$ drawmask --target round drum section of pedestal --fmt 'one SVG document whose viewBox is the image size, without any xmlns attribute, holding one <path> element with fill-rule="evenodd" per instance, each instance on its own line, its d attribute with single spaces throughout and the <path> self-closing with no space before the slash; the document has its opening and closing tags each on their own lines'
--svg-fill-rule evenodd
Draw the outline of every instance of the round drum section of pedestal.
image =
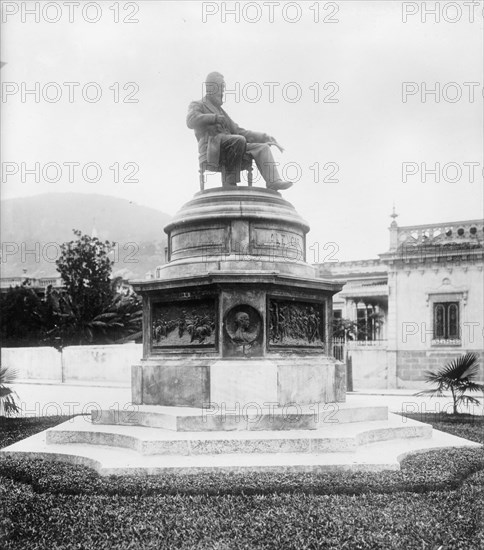
<svg viewBox="0 0 484 550">
<path fill-rule="evenodd" d="M 165 228 L 168 238 L 168 264 L 162 271 L 172 272 L 177 266 L 194 267 L 192 263 L 203 269 L 200 264 L 205 264 L 209 269 L 274 271 L 292 272 L 312 274 L 306 261 L 306 236 L 309 230 L 308 224 L 297 212 L 294 207 L 277 192 L 261 188 L 246 187 L 232 189 L 220 188 L 207 190 L 199 193 L 181 208 L 174 218 Z"/>
</svg>

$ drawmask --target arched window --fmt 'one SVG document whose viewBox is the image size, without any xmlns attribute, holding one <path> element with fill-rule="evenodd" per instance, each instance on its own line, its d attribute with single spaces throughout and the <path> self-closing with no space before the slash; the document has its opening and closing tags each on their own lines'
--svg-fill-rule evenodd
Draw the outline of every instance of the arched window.
<svg viewBox="0 0 484 550">
<path fill-rule="evenodd" d="M 445 335 L 445 309 L 444 304 L 440 303 L 436 303 L 438 304 L 434 304 L 434 339 L 441 339 L 445 338 L 444 333 Z"/>
<path fill-rule="evenodd" d="M 448 316 L 447 324 L 448 328 L 448 339 L 457 339 L 460 337 L 459 330 L 459 312 L 458 303 L 449 303 L 447 314 Z"/>
<path fill-rule="evenodd" d="M 459 321 L 459 302 L 440 302 L 438 303 L 434 303 L 434 339 L 445 340 L 454 340 L 460 338 Z"/>
</svg>

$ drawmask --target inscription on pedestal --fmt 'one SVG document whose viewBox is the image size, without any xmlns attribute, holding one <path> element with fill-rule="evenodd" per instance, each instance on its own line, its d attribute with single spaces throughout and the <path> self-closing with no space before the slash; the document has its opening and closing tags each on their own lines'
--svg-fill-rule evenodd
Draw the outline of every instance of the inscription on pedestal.
<svg viewBox="0 0 484 550">
<path fill-rule="evenodd" d="M 304 235 L 289 231 L 278 230 L 255 226 L 251 228 L 251 253 L 257 255 L 265 254 L 271 256 L 277 256 L 282 257 L 287 261 L 304 261 Z"/>
<path fill-rule="evenodd" d="M 268 341 L 270 347 L 303 347 L 324 348 L 325 332 L 324 322 L 325 318 L 324 311 L 324 303 L 294 301 L 274 299 L 269 299 L 269 330 Z"/>
<path fill-rule="evenodd" d="M 171 259 L 175 259 L 202 255 L 203 256 L 212 256 L 222 254 L 228 254 L 229 250 L 228 245 L 227 229 L 225 225 L 215 225 L 211 226 L 205 226 L 187 230 L 180 229 L 171 236 Z"/>
<path fill-rule="evenodd" d="M 153 348 L 216 347 L 216 303 L 215 299 L 205 299 L 153 304 L 152 323 L 152 342 Z"/>
</svg>

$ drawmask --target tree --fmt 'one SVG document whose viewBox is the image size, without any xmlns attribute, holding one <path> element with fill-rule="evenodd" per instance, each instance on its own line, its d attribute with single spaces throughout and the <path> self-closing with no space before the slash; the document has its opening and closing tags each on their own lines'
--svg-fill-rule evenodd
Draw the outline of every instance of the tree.
<svg viewBox="0 0 484 550">
<path fill-rule="evenodd" d="M 419 396 L 442 397 L 445 391 L 450 391 L 453 399 L 453 410 L 454 414 L 458 414 L 458 408 L 461 404 L 466 405 L 474 404 L 479 406 L 480 402 L 476 398 L 464 394 L 468 391 L 473 392 L 484 392 L 484 385 L 476 383 L 474 380 L 479 374 L 479 356 L 475 353 L 469 352 L 453 360 L 436 372 L 428 371 L 425 372 L 426 382 L 438 384 L 436 388 L 419 392 L 414 395 Z"/>
<path fill-rule="evenodd" d="M 64 284 L 64 290 L 48 288 L 46 295 L 46 300 L 57 319 L 56 327 L 48 334 L 59 347 L 69 345 L 112 343 L 129 335 L 140 331 L 142 313 L 141 300 L 134 292 L 124 295 L 117 292 L 118 280 L 111 281 L 111 274 L 113 261 L 108 257 L 115 244 L 108 241 L 101 242 L 98 238 L 82 235 L 80 231 L 74 230 L 77 239 L 61 245 L 61 253 L 56 263 Z"/>
<path fill-rule="evenodd" d="M 63 281 L 65 290 L 70 299 L 72 306 L 75 310 L 76 318 L 81 322 L 91 320 L 103 311 L 112 298 L 111 274 L 113 262 L 109 256 L 116 244 L 108 241 L 101 242 L 98 238 L 84 235 L 78 230 L 72 230 L 78 239 L 60 245 L 61 253 L 55 263 Z"/>
</svg>

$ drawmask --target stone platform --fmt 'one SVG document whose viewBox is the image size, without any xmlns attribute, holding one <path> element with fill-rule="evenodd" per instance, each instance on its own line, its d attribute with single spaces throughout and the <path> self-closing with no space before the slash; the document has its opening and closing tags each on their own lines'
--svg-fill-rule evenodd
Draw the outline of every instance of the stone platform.
<svg viewBox="0 0 484 550">
<path fill-rule="evenodd" d="M 92 413 L 92 423 L 96 425 L 116 425 L 149 427 L 182 432 L 242 431 L 317 430 L 331 425 L 380 420 L 388 420 L 388 410 L 386 406 L 349 405 L 345 403 L 337 403 L 316 404 L 300 407 L 294 403 L 285 407 L 262 408 L 253 402 L 241 409 L 229 409 L 213 405 L 204 409 L 191 407 L 133 406 L 122 409 L 97 410 Z"/>
<path fill-rule="evenodd" d="M 237 415 L 225 416 L 225 422 L 211 410 L 204 411 L 186 408 L 143 407 L 138 411 L 105 411 L 96 413 L 96 419 L 80 416 L 1 450 L 0 455 L 62 461 L 89 466 L 102 475 L 116 475 L 197 474 L 203 472 L 242 472 L 246 470 L 261 472 L 317 472 L 327 470 L 358 470 L 365 471 L 398 470 L 402 459 L 410 453 L 445 447 L 480 447 L 475 443 L 434 430 L 428 425 L 387 413 L 386 407 L 352 407 L 340 404 L 338 408 L 318 415 L 309 409 L 295 416 L 286 411 L 276 409 L 254 416 L 240 417 L 240 425 L 236 425 Z"/>
</svg>

